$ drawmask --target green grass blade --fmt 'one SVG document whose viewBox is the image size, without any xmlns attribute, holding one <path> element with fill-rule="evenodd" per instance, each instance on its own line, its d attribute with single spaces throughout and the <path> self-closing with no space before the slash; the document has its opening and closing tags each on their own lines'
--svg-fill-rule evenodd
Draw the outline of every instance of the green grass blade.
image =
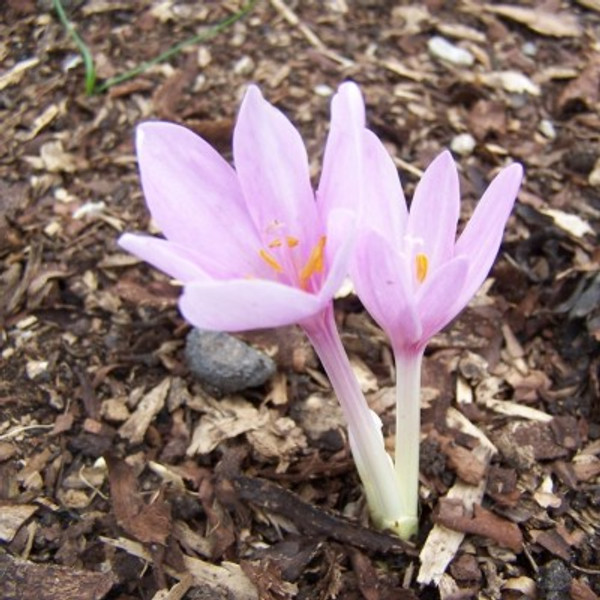
<svg viewBox="0 0 600 600">
<path fill-rule="evenodd" d="M 246 4 L 237 12 L 212 27 L 203 33 L 192 36 L 173 46 L 151 60 L 142 63 L 134 68 L 114 77 L 108 79 L 97 87 L 97 91 L 101 92 L 105 91 L 111 87 L 134 77 L 142 73 L 151 67 L 167 60 L 180 52 L 187 47 L 210 39 L 240 20 L 251 11 L 258 0 L 252 0 Z"/>
<path fill-rule="evenodd" d="M 167 60 L 187 47 L 210 39 L 240 20 L 253 9 L 258 0 L 252 0 L 244 5 L 240 10 L 202 33 L 192 36 L 173 46 L 154 58 L 141 64 L 134 68 L 116 76 L 108 79 L 99 85 L 96 85 L 96 71 L 94 61 L 89 49 L 83 40 L 78 34 L 66 14 L 60 0 L 52 0 L 60 21 L 80 51 L 85 69 L 85 90 L 88 95 L 104 92 L 113 86 L 128 80 L 144 72 L 151 67 Z"/>
<path fill-rule="evenodd" d="M 85 90 L 87 95 L 91 95 L 95 93 L 96 89 L 96 71 L 94 61 L 91 52 L 83 40 L 76 31 L 74 26 L 69 20 L 62 5 L 61 0 L 53 0 L 53 4 L 60 21 L 76 45 L 82 57 L 85 70 Z"/>
</svg>

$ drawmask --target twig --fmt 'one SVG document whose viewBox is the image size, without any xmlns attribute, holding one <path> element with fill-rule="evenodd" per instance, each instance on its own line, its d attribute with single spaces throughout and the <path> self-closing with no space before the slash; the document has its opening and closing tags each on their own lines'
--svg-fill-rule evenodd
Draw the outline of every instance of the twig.
<svg viewBox="0 0 600 600">
<path fill-rule="evenodd" d="M 14 437 L 26 431 L 33 429 L 53 429 L 55 425 L 31 425 L 25 426 L 17 427 L 11 430 L 4 434 L 0 435 L 0 441 Z"/>
<path fill-rule="evenodd" d="M 354 65 L 354 61 L 343 56 L 336 52 L 329 49 L 312 30 L 309 26 L 302 22 L 296 14 L 281 0 L 270 0 L 272 5 L 288 23 L 299 30 L 311 45 L 315 47 L 320 53 L 345 67 L 349 67 Z"/>
<path fill-rule="evenodd" d="M 236 475 L 230 480 L 241 499 L 250 502 L 263 509 L 284 515 L 289 519 L 300 529 L 309 534 L 316 535 L 323 535 L 344 544 L 349 544 L 369 551 L 389 553 L 416 555 L 416 551 L 412 545 L 390 534 L 369 529 L 353 523 L 341 517 L 333 515 L 306 502 L 291 492 L 266 480 L 248 477 L 243 475 Z"/>
</svg>

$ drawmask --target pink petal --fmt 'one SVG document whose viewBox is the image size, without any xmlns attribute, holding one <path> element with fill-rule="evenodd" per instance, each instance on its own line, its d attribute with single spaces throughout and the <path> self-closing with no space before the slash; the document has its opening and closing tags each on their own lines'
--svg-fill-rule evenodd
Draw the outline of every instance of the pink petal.
<svg viewBox="0 0 600 600">
<path fill-rule="evenodd" d="M 382 234 L 395 246 L 400 244 L 405 231 L 408 215 L 407 206 L 397 170 L 390 155 L 384 146 L 374 133 L 370 131 L 365 131 L 364 136 L 365 177 L 368 184 L 364 206 L 364 222 Z"/>
<path fill-rule="evenodd" d="M 361 196 L 363 188 L 362 143 L 365 124 L 364 102 L 360 90 L 356 84 L 348 82 L 340 86 L 331 103 L 331 122 L 323 159 L 323 166 L 317 194 L 320 211 L 327 218 L 331 211 L 340 208 L 357 212 L 361 207 Z"/>
<path fill-rule="evenodd" d="M 185 319 L 197 327 L 220 331 L 239 331 L 282 326 L 298 322 L 315 314 L 324 308 L 326 304 L 315 296 L 295 288 L 264 280 L 238 280 L 223 282 L 190 283 L 184 287 L 184 292 L 180 300 L 180 309 Z"/>
<path fill-rule="evenodd" d="M 205 280 L 209 278 L 208 274 L 199 264 L 198 257 L 191 251 L 172 242 L 151 236 L 130 234 L 126 233 L 119 238 L 118 242 L 121 247 L 157 268 L 170 276 L 183 282 Z"/>
<path fill-rule="evenodd" d="M 457 300 L 460 290 L 466 279 L 470 262 L 462 255 L 451 260 L 429 275 L 419 290 L 417 302 L 417 309 L 422 325 L 422 340 L 424 344 L 451 321 L 465 305 L 458 305 Z"/>
<path fill-rule="evenodd" d="M 355 259 L 351 267 L 351 276 L 359 298 L 369 313 L 387 334 L 394 345 L 410 345 L 421 339 L 421 327 L 416 311 L 415 296 L 407 276 L 408 272 L 405 258 L 398 254 L 386 239 L 374 231 L 365 231 L 359 239 L 355 251 Z"/>
<path fill-rule="evenodd" d="M 235 172 L 210 145 L 186 128 L 174 124 L 162 122 L 147 122 L 137 127 L 136 145 L 143 189 L 151 214 L 167 238 L 193 250 L 202 255 L 206 254 L 212 256 L 216 263 L 228 264 L 236 269 L 240 275 L 252 270 L 252 266 L 258 259 L 259 241 L 246 209 Z"/>
<path fill-rule="evenodd" d="M 310 181 L 307 153 L 299 133 L 284 115 L 265 100 L 256 86 L 250 86 L 242 102 L 233 138 L 234 161 L 247 206 L 262 239 L 266 242 L 270 231 L 276 226 L 280 235 L 290 235 L 300 239 L 303 248 L 311 249 L 317 241 L 322 229 L 320 225 Z"/>
<path fill-rule="evenodd" d="M 355 213 L 342 209 L 337 209 L 331 211 L 327 224 L 326 263 L 327 267 L 326 277 L 321 288 L 318 292 L 319 298 L 324 301 L 332 299 L 341 287 L 344 281 L 349 274 L 351 255 L 355 245 L 357 232 L 357 221 Z"/>
<path fill-rule="evenodd" d="M 446 151 L 440 154 L 429 166 L 418 184 L 411 204 L 406 233 L 410 240 L 422 241 L 423 246 L 416 246 L 416 252 L 423 252 L 427 255 L 430 269 L 434 270 L 453 255 L 460 204 L 459 181 L 456 165 L 450 153 Z"/>
<path fill-rule="evenodd" d="M 467 256 L 469 260 L 469 269 L 468 278 L 461 292 L 465 305 L 483 283 L 490 270 L 501 243 L 505 225 L 514 204 L 521 182 L 523 174 L 523 169 L 521 165 L 515 163 L 504 169 L 494 178 L 479 202 L 472 216 L 456 244 L 454 254 Z"/>
</svg>

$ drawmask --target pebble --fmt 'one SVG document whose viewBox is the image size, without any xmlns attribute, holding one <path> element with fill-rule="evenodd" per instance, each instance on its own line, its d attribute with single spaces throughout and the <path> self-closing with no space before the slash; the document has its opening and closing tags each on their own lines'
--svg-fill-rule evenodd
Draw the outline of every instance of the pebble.
<svg viewBox="0 0 600 600">
<path fill-rule="evenodd" d="M 34 380 L 39 378 L 43 375 L 47 375 L 48 371 L 48 361 L 40 360 L 32 360 L 27 362 L 26 367 L 26 371 L 27 375 L 30 380 Z"/>
<path fill-rule="evenodd" d="M 562 561 L 554 559 L 550 561 L 540 569 L 537 579 L 537 586 L 540 600 L 564 600 L 570 596 L 569 592 L 572 578 L 568 569 Z"/>
<path fill-rule="evenodd" d="M 463 156 L 467 156 L 471 154 L 476 146 L 476 142 L 474 138 L 471 134 L 467 133 L 463 133 L 456 136 L 452 139 L 450 146 L 451 150 L 457 154 Z"/>
<path fill-rule="evenodd" d="M 201 68 L 205 68 L 211 63 L 212 59 L 212 55 L 209 49 L 205 45 L 198 48 L 197 56 L 198 66 Z"/>
<path fill-rule="evenodd" d="M 529 57 L 533 57 L 537 55 L 538 49 L 536 44 L 532 42 L 527 42 L 522 45 L 522 51 L 525 55 Z"/>
<path fill-rule="evenodd" d="M 116 398 L 103 400 L 101 407 L 101 416 L 108 421 L 120 423 L 126 421 L 130 416 L 130 412 L 126 404 L 126 399 Z"/>
<path fill-rule="evenodd" d="M 474 56 L 470 52 L 451 43 L 441 36 L 433 36 L 428 43 L 428 51 L 435 57 L 444 60 L 455 65 L 464 66 L 472 66 L 475 60 Z"/>
<path fill-rule="evenodd" d="M 314 87 L 314 91 L 316 95 L 323 97 L 329 97 L 333 95 L 334 91 L 335 90 L 326 84 L 319 84 Z"/>
<path fill-rule="evenodd" d="M 600 158 L 595 164 L 594 168 L 590 173 L 588 177 L 588 183 L 592 186 L 596 187 L 596 186 L 600 187 Z"/>
<path fill-rule="evenodd" d="M 553 141 L 556 137 L 556 131 L 554 126 L 552 122 L 548 119 L 544 119 L 539 122 L 538 130 L 548 139 Z"/>
<path fill-rule="evenodd" d="M 240 75 L 248 75 L 252 73 L 255 68 L 255 64 L 253 59 L 249 56 L 245 55 L 240 58 L 234 65 L 233 70 L 235 74 Z"/>
<path fill-rule="evenodd" d="M 276 372 L 276 366 L 274 360 L 227 333 L 193 329 L 188 335 L 186 340 L 185 353 L 188 369 L 203 383 L 222 394 L 233 393 L 248 388 L 262 385 Z"/>
</svg>

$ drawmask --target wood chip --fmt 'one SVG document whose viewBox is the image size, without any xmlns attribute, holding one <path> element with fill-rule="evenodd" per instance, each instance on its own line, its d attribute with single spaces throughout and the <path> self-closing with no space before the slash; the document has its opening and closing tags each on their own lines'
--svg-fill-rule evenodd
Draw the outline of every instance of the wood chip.
<svg viewBox="0 0 600 600">
<path fill-rule="evenodd" d="M 0 554 L 0 571 L 2 575 L 2 589 L 9 594 L 2 594 L 6 600 L 100 600 L 109 592 L 116 580 L 112 573 L 93 572 L 74 569 L 67 567 L 33 563 L 13 557 L 9 554 Z"/>
<path fill-rule="evenodd" d="M 418 583 L 425 585 L 432 583 L 439 583 L 449 564 L 454 557 L 464 537 L 464 533 L 450 529 L 440 524 L 436 524 L 429 534 L 420 554 L 421 566 L 417 578 Z M 485 489 L 486 483 L 483 479 L 478 485 L 474 486 L 459 481 L 452 486 L 445 498 L 460 501 L 467 510 L 471 510 L 474 505 L 481 502 Z M 481 445 L 474 449 L 473 455 L 484 464 L 488 465 L 494 452 L 491 448 L 495 448 L 489 441 L 489 445 Z M 474 425 L 470 425 L 476 429 Z"/>
<path fill-rule="evenodd" d="M 168 567 L 165 569 L 168 574 L 181 580 L 187 577 L 188 572 L 192 576 L 194 585 L 203 588 L 215 598 L 220 598 L 224 593 L 226 598 L 234 598 L 238 600 L 259 600 L 256 588 L 239 565 L 224 560 L 220 565 L 214 565 L 197 558 L 185 555 L 183 558 L 186 571 L 183 575 Z M 153 557 L 141 544 L 124 538 L 116 539 L 101 537 L 102 541 L 123 550 L 148 562 L 152 562 Z"/>
<path fill-rule="evenodd" d="M 523 537 L 519 528 L 516 524 L 498 516 L 476 503 L 473 507 L 473 514 L 469 515 L 461 501 L 457 499 L 442 499 L 439 503 L 434 519 L 435 522 L 455 531 L 480 535 L 495 540 L 500 546 L 508 548 L 518 553 L 523 550 Z"/>
<path fill-rule="evenodd" d="M 484 9 L 497 15 L 505 17 L 528 27 L 532 30 L 543 35 L 558 37 L 577 37 L 581 35 L 582 29 L 576 15 L 569 12 L 552 12 L 537 8 L 497 4 L 485 5 Z"/>
<path fill-rule="evenodd" d="M 153 419 L 164 406 L 170 386 L 171 378 L 166 378 L 149 392 L 145 394 L 137 406 L 135 411 L 119 429 L 119 433 L 122 437 L 127 439 L 132 443 L 141 443 L 148 428 Z"/>
<path fill-rule="evenodd" d="M 30 58 L 19 62 L 6 72 L 0 76 L 0 91 L 11 85 L 14 85 L 20 82 L 25 73 L 30 69 L 38 65 L 40 61 L 38 58 Z"/>
<path fill-rule="evenodd" d="M 0 540 L 6 542 L 10 542 L 16 534 L 20 527 L 37 511 L 38 507 L 34 505 L 28 505 L 26 504 L 14 505 L 0 500 Z"/>
</svg>

